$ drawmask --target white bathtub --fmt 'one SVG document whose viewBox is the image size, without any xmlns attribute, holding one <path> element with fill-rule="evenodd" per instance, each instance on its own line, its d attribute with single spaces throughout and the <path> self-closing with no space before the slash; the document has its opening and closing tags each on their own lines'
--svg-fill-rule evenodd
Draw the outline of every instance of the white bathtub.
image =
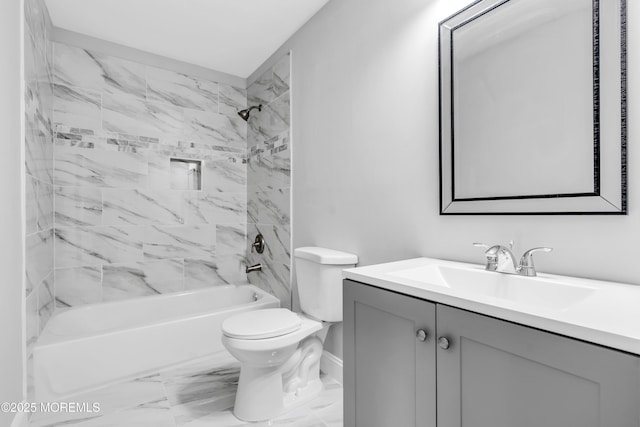
<svg viewBox="0 0 640 427">
<path fill-rule="evenodd" d="M 34 384 L 36 401 L 52 401 L 106 384 L 156 371 L 163 367 L 183 362 L 222 350 L 221 335 L 221 325 L 224 319 L 234 314 L 245 311 L 279 306 L 278 299 L 251 285 L 234 286 L 228 285 L 209 289 L 84 306 L 59 313 L 51 318 L 34 347 Z"/>
</svg>

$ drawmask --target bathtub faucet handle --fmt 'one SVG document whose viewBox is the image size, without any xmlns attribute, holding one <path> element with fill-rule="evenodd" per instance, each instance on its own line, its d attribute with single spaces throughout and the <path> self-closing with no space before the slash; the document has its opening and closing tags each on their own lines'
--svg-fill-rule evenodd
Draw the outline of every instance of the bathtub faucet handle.
<svg viewBox="0 0 640 427">
<path fill-rule="evenodd" d="M 245 272 L 247 274 L 251 272 L 257 271 L 261 271 L 262 269 L 262 265 L 260 264 L 256 264 L 251 266 L 246 266 Z"/>
<path fill-rule="evenodd" d="M 258 253 L 263 253 L 266 245 L 265 241 L 262 235 L 258 234 L 255 238 L 255 239 L 251 246 L 251 252 L 254 252 L 254 250 Z"/>
</svg>

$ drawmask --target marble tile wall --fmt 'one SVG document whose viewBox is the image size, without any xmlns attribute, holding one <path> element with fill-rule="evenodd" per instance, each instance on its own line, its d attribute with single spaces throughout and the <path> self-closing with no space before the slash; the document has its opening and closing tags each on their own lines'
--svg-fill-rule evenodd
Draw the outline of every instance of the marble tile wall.
<svg viewBox="0 0 640 427">
<path fill-rule="evenodd" d="M 247 88 L 248 105 L 264 105 L 261 112 L 254 110 L 248 122 L 247 234 L 249 244 L 259 232 L 264 236 L 267 246 L 263 254 L 252 253 L 249 245 L 247 249 L 248 260 L 252 263 L 262 263 L 263 267 L 262 272 L 251 273 L 248 277 L 249 281 L 265 289 L 279 297 L 282 306 L 291 307 L 291 253 L 290 188 L 291 184 L 290 91 L 290 56 L 288 53 Z"/>
<path fill-rule="evenodd" d="M 27 359 L 31 358 L 33 345 L 54 311 L 54 267 L 53 224 L 54 210 L 52 113 L 53 107 L 52 66 L 53 56 L 48 13 L 43 0 L 25 0 L 24 46 L 25 118 L 25 272 L 26 339 Z"/>
<path fill-rule="evenodd" d="M 246 90 L 173 72 L 55 42 L 53 105 L 54 140 L 53 192 L 55 199 L 55 304 L 60 308 L 246 281 L 244 271 L 247 225 L 247 123 L 235 113 L 246 106 Z M 202 160 L 202 191 L 175 190 L 170 187 L 170 157 Z"/>
</svg>

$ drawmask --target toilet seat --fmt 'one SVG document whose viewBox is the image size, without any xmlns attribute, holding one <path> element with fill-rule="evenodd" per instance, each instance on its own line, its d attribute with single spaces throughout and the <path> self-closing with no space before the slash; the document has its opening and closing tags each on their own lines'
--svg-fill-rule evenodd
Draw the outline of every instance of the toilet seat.
<svg viewBox="0 0 640 427">
<path fill-rule="evenodd" d="M 273 308 L 250 311 L 232 316 L 225 320 L 222 325 L 222 332 L 227 337 L 236 339 L 253 340 L 267 339 L 289 334 L 298 330 L 302 324 L 302 320 L 296 313 L 284 308 Z"/>
</svg>

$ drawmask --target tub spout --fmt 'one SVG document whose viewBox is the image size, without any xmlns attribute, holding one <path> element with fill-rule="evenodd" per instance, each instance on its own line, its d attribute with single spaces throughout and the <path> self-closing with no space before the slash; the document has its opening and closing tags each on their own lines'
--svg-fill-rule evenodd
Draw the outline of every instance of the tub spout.
<svg viewBox="0 0 640 427">
<path fill-rule="evenodd" d="M 261 271 L 262 269 L 262 265 L 260 264 L 256 264 L 251 266 L 246 266 L 246 272 L 247 274 L 254 271 Z"/>
</svg>

